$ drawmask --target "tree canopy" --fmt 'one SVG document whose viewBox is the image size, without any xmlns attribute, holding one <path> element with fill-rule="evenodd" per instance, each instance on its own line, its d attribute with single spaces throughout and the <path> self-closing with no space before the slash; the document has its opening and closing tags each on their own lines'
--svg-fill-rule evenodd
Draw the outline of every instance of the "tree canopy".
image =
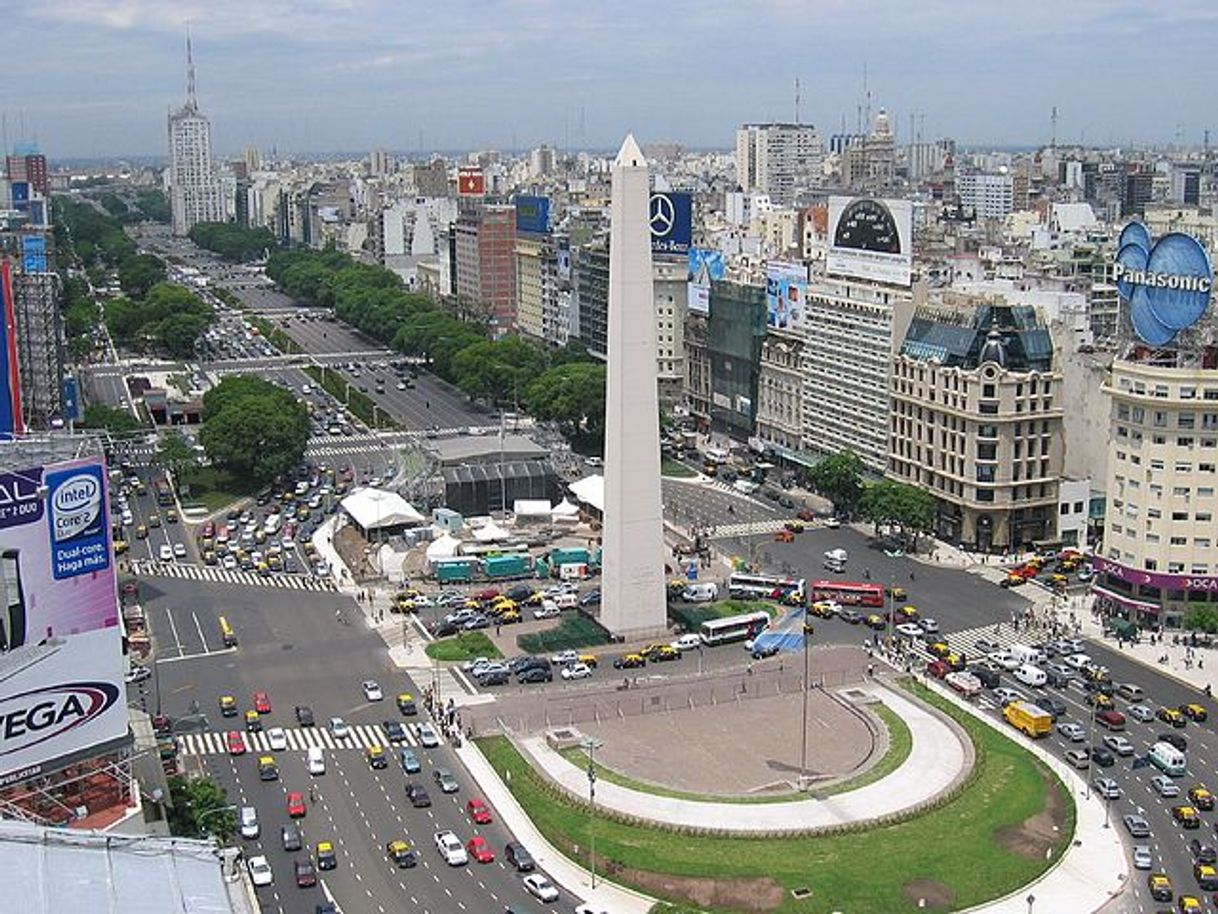
<svg viewBox="0 0 1218 914">
<path fill-rule="evenodd" d="M 248 376 L 226 378 L 204 396 L 205 421 L 198 439 L 212 462 L 231 471 L 249 476 L 260 482 L 268 482 L 295 467 L 302 459 L 309 436 L 309 419 L 305 407 L 288 392 L 262 379 Z"/>
<path fill-rule="evenodd" d="M 525 396 L 525 404 L 530 414 L 539 419 L 559 422 L 569 437 L 584 435 L 597 438 L 604 434 L 606 394 L 606 366 L 595 362 L 571 362 L 550 368 L 530 383 Z"/>
<path fill-rule="evenodd" d="M 196 341 L 213 319 L 213 309 L 187 288 L 171 283 L 159 283 L 149 289 L 141 299 L 115 298 L 105 304 L 105 319 L 111 333 L 117 342 L 130 348 L 142 350 L 160 350 L 175 358 L 190 358 L 193 354 Z"/>
<path fill-rule="evenodd" d="M 165 281 L 167 275 L 165 265 L 158 257 L 148 254 L 138 254 L 125 259 L 120 263 L 118 271 L 119 284 L 125 294 L 137 298 L 145 296 L 154 286 Z"/>
<path fill-rule="evenodd" d="M 232 223 L 220 222 L 202 222 L 194 225 L 189 232 L 189 237 L 198 245 L 219 255 L 230 262 L 244 262 L 258 259 L 267 251 L 277 247 L 275 236 L 266 228 L 249 228 Z"/>
<path fill-rule="evenodd" d="M 889 480 L 882 480 L 866 487 L 859 501 L 860 514 L 867 521 L 876 525 L 894 525 L 900 528 L 907 542 L 911 533 L 915 542 L 918 535 L 929 531 L 934 524 L 935 512 L 935 498 L 931 493 L 918 487 Z"/>
<path fill-rule="evenodd" d="M 168 818 L 171 834 L 181 837 L 194 838 L 217 837 L 223 842 L 232 838 L 237 828 L 236 815 L 225 790 L 210 778 L 188 778 L 174 775 L 167 780 L 170 792 L 170 809 Z"/>
<path fill-rule="evenodd" d="M 88 404 L 83 410 L 82 427 L 104 429 L 115 435 L 122 435 L 144 429 L 144 425 L 127 410 L 115 408 L 99 404 Z"/>
<path fill-rule="evenodd" d="M 807 472 L 808 480 L 815 490 L 831 500 L 837 513 L 848 515 L 853 514 L 858 507 L 863 491 L 863 477 L 864 469 L 861 459 L 854 452 L 847 450 L 823 459 Z"/>
<path fill-rule="evenodd" d="M 160 440 L 153 458 L 155 464 L 169 471 L 176 483 L 180 483 L 188 472 L 198 465 L 197 454 L 178 431 L 169 431 Z"/>
</svg>

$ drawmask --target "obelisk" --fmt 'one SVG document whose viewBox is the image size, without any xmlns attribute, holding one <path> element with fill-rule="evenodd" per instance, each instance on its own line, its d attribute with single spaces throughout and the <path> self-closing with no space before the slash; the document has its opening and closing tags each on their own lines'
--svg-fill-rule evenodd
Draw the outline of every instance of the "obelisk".
<svg viewBox="0 0 1218 914">
<path fill-rule="evenodd" d="M 603 572 L 600 621 L 613 635 L 630 638 L 662 633 L 667 625 L 662 516 L 655 329 L 649 211 L 650 192 L 648 166 L 633 136 L 627 136 L 612 166 L 611 224 L 609 261 L 608 346 L 603 547 Z"/>
</svg>

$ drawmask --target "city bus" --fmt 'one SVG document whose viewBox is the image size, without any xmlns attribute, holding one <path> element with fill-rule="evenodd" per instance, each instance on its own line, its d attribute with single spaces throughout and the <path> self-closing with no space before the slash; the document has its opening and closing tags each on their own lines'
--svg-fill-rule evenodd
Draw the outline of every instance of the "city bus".
<svg viewBox="0 0 1218 914">
<path fill-rule="evenodd" d="M 806 583 L 804 579 L 787 578 L 745 573 L 734 573 L 729 576 L 728 588 L 730 597 L 734 599 L 772 599 L 787 602 L 801 601 L 805 592 Z"/>
<path fill-rule="evenodd" d="M 154 480 L 153 486 L 156 497 L 156 501 L 159 506 L 172 506 L 174 502 L 172 490 L 168 480 L 164 477 L 159 477 Z"/>
<path fill-rule="evenodd" d="M 711 646 L 736 641 L 741 641 L 756 637 L 760 633 L 768 628 L 771 619 L 767 612 L 760 611 L 733 616 L 713 619 L 703 622 L 700 628 L 699 635 L 704 645 Z"/>
<path fill-rule="evenodd" d="M 843 605 L 882 608 L 885 604 L 884 586 L 878 584 L 822 580 L 812 582 L 811 589 L 812 601 L 833 600 Z"/>
<path fill-rule="evenodd" d="M 220 616 L 218 621 L 224 647 L 236 647 L 238 643 L 236 633 L 228 621 L 225 616 Z"/>
</svg>

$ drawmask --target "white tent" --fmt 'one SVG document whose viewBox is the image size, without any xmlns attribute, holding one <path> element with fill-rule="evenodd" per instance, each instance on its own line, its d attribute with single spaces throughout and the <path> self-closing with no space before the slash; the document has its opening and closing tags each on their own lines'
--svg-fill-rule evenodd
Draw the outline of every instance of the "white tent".
<svg viewBox="0 0 1218 914">
<path fill-rule="evenodd" d="M 569 523 L 578 522 L 580 513 L 579 508 L 565 498 L 551 510 L 551 521 L 557 523 Z"/>
<path fill-rule="evenodd" d="M 456 555 L 461 544 L 460 540 L 445 533 L 428 545 L 426 552 L 426 560 L 431 563 L 438 559 L 449 558 Z"/>
<path fill-rule="evenodd" d="M 587 505 L 600 512 L 604 512 L 604 478 L 600 475 L 591 475 L 570 484 L 568 488 L 578 501 Z"/>
<path fill-rule="evenodd" d="M 511 534 L 492 520 L 474 532 L 475 538 L 480 542 L 495 542 L 509 539 Z"/>
<path fill-rule="evenodd" d="M 513 504 L 513 513 L 519 520 L 526 520 L 547 519 L 551 513 L 551 505 L 548 499 L 516 499 Z"/>
<path fill-rule="evenodd" d="M 353 520 L 359 526 L 365 531 L 422 524 L 426 519 L 396 492 L 368 487 L 356 491 L 342 500 L 341 507 Z"/>
</svg>

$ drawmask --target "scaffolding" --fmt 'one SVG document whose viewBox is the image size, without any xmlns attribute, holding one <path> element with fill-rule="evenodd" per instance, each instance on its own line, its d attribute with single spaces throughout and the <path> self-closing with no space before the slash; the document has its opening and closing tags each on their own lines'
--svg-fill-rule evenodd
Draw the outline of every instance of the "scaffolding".
<svg viewBox="0 0 1218 914">
<path fill-rule="evenodd" d="M 58 306 L 58 275 L 52 272 L 20 272 L 13 277 L 13 292 L 17 351 L 24 421 L 28 428 L 48 428 L 52 419 L 62 418 L 62 393 L 64 366 L 64 352 L 60 310 Z"/>
</svg>

